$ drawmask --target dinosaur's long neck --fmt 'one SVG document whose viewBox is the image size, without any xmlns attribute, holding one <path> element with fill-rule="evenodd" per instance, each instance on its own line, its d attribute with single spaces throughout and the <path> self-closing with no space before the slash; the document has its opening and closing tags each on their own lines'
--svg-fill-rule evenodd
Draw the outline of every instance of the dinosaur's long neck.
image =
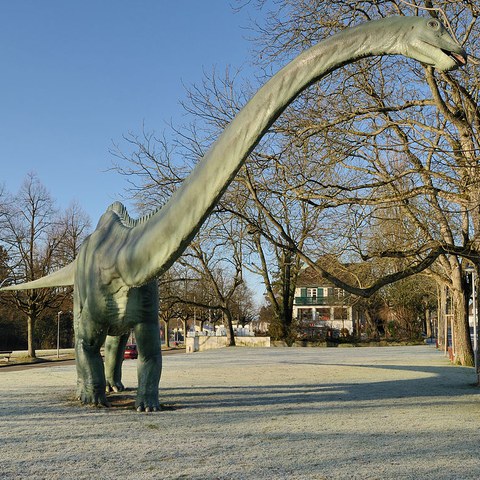
<svg viewBox="0 0 480 480">
<path fill-rule="evenodd" d="M 162 209 L 147 222 L 132 229 L 128 244 L 123 248 L 120 263 L 120 272 L 128 284 L 139 285 L 168 269 L 186 248 L 260 139 L 283 111 L 304 89 L 339 67 L 368 56 L 402 53 L 400 40 L 406 30 L 406 18 L 390 18 L 365 24 L 334 35 L 303 53 L 280 71 L 259 90 L 225 130 L 190 175 Z"/>
</svg>

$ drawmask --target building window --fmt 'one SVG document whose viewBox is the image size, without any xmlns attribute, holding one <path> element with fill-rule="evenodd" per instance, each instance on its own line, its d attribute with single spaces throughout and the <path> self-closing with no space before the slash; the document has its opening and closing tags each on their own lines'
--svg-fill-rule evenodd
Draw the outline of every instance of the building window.
<svg viewBox="0 0 480 480">
<path fill-rule="evenodd" d="M 316 319 L 319 321 L 326 321 L 324 322 L 330 321 L 330 308 L 317 308 L 316 311 Z"/>
<path fill-rule="evenodd" d="M 345 291 L 343 289 L 339 288 L 335 288 L 334 290 L 334 294 L 336 298 L 344 298 L 345 296 Z"/>
<path fill-rule="evenodd" d="M 297 316 L 298 320 L 305 322 L 310 322 L 313 320 L 312 317 L 312 311 L 309 307 L 308 309 L 303 308 L 299 308 L 298 311 Z"/>
<path fill-rule="evenodd" d="M 307 297 L 313 298 L 317 298 L 317 288 L 308 288 L 306 289 Z"/>
</svg>

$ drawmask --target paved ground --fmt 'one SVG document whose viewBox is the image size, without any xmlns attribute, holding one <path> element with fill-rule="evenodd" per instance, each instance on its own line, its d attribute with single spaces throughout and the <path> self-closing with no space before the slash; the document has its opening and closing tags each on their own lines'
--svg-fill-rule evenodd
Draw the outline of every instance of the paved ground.
<svg viewBox="0 0 480 480">
<path fill-rule="evenodd" d="M 164 411 L 154 414 L 138 413 L 131 409 L 134 391 L 114 397 L 115 407 L 109 410 L 82 407 L 72 400 L 75 381 L 74 366 L 58 364 L 48 368 L 18 371 L 0 370 L 0 479 L 115 479 L 119 478 L 160 479 L 480 479 L 480 391 L 473 386 L 474 369 L 450 366 L 447 360 L 431 346 L 372 348 L 225 349 L 186 355 L 165 356 L 161 392 Z M 124 372 L 125 384 L 136 386 L 135 361 L 126 361 Z"/>
</svg>

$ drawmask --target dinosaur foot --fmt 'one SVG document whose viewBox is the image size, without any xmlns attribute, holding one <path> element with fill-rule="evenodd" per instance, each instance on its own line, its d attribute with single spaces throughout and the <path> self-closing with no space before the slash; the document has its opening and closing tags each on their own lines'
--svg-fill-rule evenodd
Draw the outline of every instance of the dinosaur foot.
<svg viewBox="0 0 480 480">
<path fill-rule="evenodd" d="M 121 381 L 117 381 L 107 381 L 106 386 L 106 391 L 107 393 L 114 392 L 121 392 L 125 390 L 125 388 Z"/>
<path fill-rule="evenodd" d="M 135 405 L 138 412 L 156 412 L 161 410 L 161 409 L 158 397 L 158 391 L 154 394 L 146 395 L 137 395 L 137 399 Z"/>
<path fill-rule="evenodd" d="M 83 391 L 79 393 L 77 391 L 77 397 L 83 405 L 89 405 L 99 407 L 110 407 L 111 405 L 107 400 L 105 392 L 89 392 Z"/>
</svg>

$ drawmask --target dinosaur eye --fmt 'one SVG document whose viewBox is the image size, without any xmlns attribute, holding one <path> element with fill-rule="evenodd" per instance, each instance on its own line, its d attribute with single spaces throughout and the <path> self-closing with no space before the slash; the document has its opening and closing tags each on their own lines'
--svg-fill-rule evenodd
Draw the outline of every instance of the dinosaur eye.
<svg viewBox="0 0 480 480">
<path fill-rule="evenodd" d="M 428 21 L 427 25 L 430 27 L 435 29 L 439 27 L 439 22 L 435 20 L 432 20 Z"/>
</svg>

